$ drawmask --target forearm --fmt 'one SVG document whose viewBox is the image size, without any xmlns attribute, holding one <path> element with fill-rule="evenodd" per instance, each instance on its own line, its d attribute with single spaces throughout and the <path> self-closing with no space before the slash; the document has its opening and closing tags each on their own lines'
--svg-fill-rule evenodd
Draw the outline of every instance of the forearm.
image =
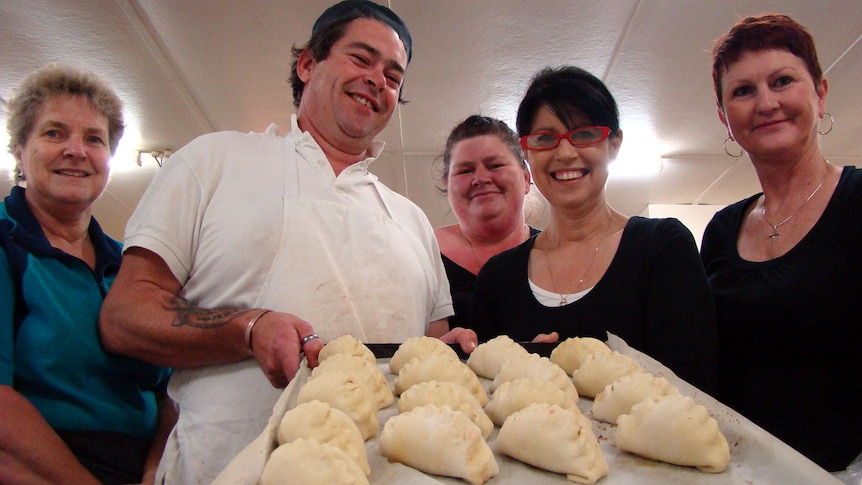
<svg viewBox="0 0 862 485">
<path fill-rule="evenodd" d="M 440 338 L 449 332 L 449 328 L 448 319 L 441 319 L 428 324 L 428 328 L 426 332 L 426 336 L 436 338 Z"/>
<path fill-rule="evenodd" d="M 57 484 L 61 483 L 78 484 L 99 484 L 98 480 L 86 470 L 32 404 L 8 385 L 0 385 L 0 454 L 0 484 Z"/>
<path fill-rule="evenodd" d="M 101 337 L 106 348 L 111 351 L 162 366 L 171 367 L 186 367 L 233 362 L 252 357 L 251 353 L 244 343 L 244 328 L 255 310 L 235 308 L 207 309 L 197 307 L 178 297 L 160 292 L 136 291 L 142 301 L 124 302 L 119 298 L 113 301 L 106 300 L 100 319 Z"/>
<path fill-rule="evenodd" d="M 161 259 L 153 253 L 139 248 L 132 248 L 125 256 L 119 273 L 103 305 L 100 317 L 100 334 L 103 343 L 108 350 L 162 366 L 185 367 L 234 362 L 251 357 L 252 353 L 245 344 L 244 335 L 248 321 L 254 313 L 254 309 L 232 308 L 207 309 L 198 307 L 179 297 L 181 286 Z"/>
</svg>

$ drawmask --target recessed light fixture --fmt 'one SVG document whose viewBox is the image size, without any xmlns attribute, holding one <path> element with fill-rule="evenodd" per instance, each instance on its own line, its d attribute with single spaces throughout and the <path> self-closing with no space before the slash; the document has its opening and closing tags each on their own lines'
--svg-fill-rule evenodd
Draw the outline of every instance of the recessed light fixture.
<svg viewBox="0 0 862 485">
<path fill-rule="evenodd" d="M 662 149 L 657 138 L 650 129 L 646 129 L 643 125 L 623 123 L 621 127 L 623 132 L 623 141 L 617 157 L 609 166 L 609 171 L 612 177 L 625 178 L 646 177 L 658 175 L 663 170 L 663 165 L 661 153 Z"/>
</svg>

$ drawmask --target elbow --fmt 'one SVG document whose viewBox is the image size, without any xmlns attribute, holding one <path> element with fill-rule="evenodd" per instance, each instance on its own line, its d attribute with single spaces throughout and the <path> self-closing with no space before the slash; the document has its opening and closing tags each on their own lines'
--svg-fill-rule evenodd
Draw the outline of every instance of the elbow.
<svg viewBox="0 0 862 485">
<path fill-rule="evenodd" d="M 100 312 L 98 325 L 99 335 L 102 345 L 108 352 L 120 354 L 124 354 L 125 349 L 123 344 L 123 340 L 120 330 L 120 326 L 116 320 L 118 314 L 114 309 L 115 305 L 109 295 L 104 302 Z"/>
</svg>

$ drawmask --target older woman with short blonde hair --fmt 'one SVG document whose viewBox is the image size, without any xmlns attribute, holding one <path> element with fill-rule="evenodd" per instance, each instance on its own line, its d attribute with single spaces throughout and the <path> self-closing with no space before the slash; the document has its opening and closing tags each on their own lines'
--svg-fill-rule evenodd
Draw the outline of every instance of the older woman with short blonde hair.
<svg viewBox="0 0 862 485">
<path fill-rule="evenodd" d="M 93 205 L 108 184 L 109 162 L 123 132 L 122 103 L 110 86 L 94 74 L 60 64 L 49 64 L 25 77 L 9 102 L 9 148 L 16 161 L 14 188 L 0 204 L 0 417 L 0 483 L 152 483 L 166 437 L 176 418 L 165 392 L 169 370 L 105 352 L 101 344 L 97 324 L 102 303 L 118 271 L 121 258 L 121 244 L 104 233 L 92 215 Z"/>
</svg>

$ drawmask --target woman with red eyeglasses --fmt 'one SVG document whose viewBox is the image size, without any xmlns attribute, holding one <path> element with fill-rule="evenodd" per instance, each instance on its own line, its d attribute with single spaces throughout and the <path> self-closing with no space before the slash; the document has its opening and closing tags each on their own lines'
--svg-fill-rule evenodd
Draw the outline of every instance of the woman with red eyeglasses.
<svg viewBox="0 0 862 485">
<path fill-rule="evenodd" d="M 606 188 L 609 166 L 619 151 L 623 139 L 616 102 L 603 83 L 593 75 L 575 66 L 541 70 L 533 79 L 517 112 L 517 129 L 535 184 L 550 204 L 550 221 L 543 233 L 489 260 L 479 272 L 472 316 L 480 342 L 505 334 L 517 341 L 553 341 L 581 335 L 606 340 L 608 331 L 624 339 L 629 345 L 659 360 L 682 378 L 708 392 L 714 388 L 717 371 L 717 341 L 713 300 L 692 233 L 676 219 L 654 219 L 624 216 L 607 203 Z"/>
</svg>

